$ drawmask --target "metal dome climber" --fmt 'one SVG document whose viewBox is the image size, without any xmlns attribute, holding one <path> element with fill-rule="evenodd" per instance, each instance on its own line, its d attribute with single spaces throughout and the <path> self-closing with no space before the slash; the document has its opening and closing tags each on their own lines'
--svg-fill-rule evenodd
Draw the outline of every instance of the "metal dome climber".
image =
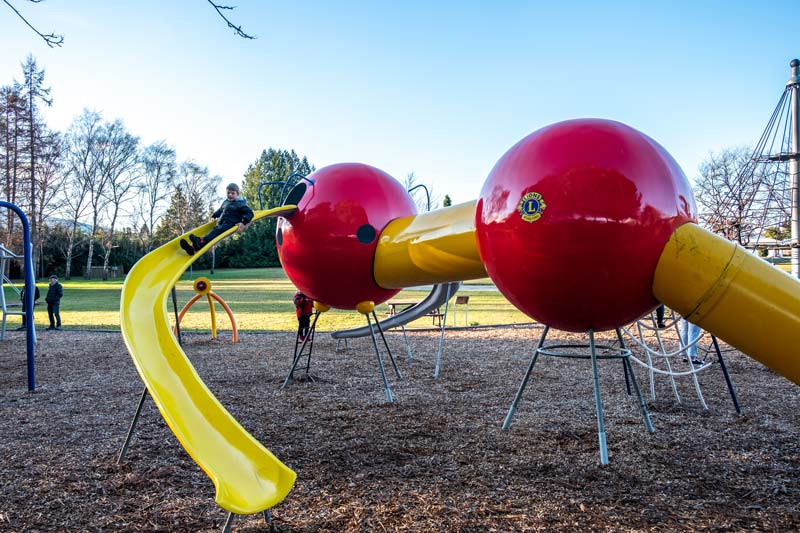
<svg viewBox="0 0 800 533">
<path fill-rule="evenodd" d="M 653 326 L 653 317 L 649 316 L 635 322 L 636 332 L 631 332 L 630 326 L 621 328 L 625 333 L 644 353 L 646 362 L 631 354 L 631 360 L 648 369 L 650 385 L 651 399 L 656 400 L 655 383 L 655 374 L 668 376 L 673 393 L 677 402 L 682 403 L 674 377 L 691 376 L 696 394 L 704 410 L 709 410 L 696 375 L 712 367 L 712 363 L 719 363 L 737 414 L 742 414 L 736 393 L 716 337 L 703 330 L 700 335 L 690 342 L 684 344 L 677 326 L 682 318 L 670 309 L 671 316 L 662 329 Z M 673 369 L 672 360 L 678 357 L 688 361 L 687 351 L 694 346 L 698 346 L 703 339 L 708 337 L 711 341 L 711 348 L 706 349 L 702 367 L 694 367 L 690 361 L 691 370 L 686 371 Z M 707 357 L 713 348 L 716 355 L 716 361 L 709 361 Z M 666 340 L 671 345 L 676 344 L 677 349 L 667 350 Z M 657 361 L 662 361 L 665 369 L 660 368 Z M 671 336 L 666 339 L 664 335 Z M 674 333 L 675 339 L 671 338 Z"/>
</svg>

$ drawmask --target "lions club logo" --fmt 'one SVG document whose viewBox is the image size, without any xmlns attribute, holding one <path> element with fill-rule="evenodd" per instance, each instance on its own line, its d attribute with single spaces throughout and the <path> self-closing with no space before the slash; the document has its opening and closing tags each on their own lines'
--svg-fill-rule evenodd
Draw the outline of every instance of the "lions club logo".
<svg viewBox="0 0 800 533">
<path fill-rule="evenodd" d="M 541 194 L 534 192 L 529 192 L 522 197 L 517 209 L 520 214 L 522 219 L 527 222 L 533 222 L 541 218 L 546 205 Z"/>
</svg>

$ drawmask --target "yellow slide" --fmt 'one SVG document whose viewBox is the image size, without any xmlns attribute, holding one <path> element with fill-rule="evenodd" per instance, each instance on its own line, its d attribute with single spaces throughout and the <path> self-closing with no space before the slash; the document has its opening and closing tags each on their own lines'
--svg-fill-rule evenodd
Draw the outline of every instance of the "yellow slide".
<svg viewBox="0 0 800 533">
<path fill-rule="evenodd" d="M 216 503 L 228 511 L 239 514 L 253 514 L 269 509 L 281 501 L 292 489 L 297 474 L 279 460 L 244 429 L 218 401 L 199 376 L 174 337 L 168 317 L 167 300 L 172 288 L 186 269 L 200 254 L 190 257 L 179 246 L 180 237 L 160 247 L 139 260 L 128 274 L 122 290 L 120 315 L 122 335 L 138 371 L 161 414 L 187 452 L 208 475 L 216 486 Z M 295 205 L 255 212 L 254 220 L 288 214 L 296 210 Z M 199 235 L 207 233 L 214 225 L 210 223 L 194 230 Z M 212 244 L 233 233 L 234 228 L 213 240 Z"/>
</svg>

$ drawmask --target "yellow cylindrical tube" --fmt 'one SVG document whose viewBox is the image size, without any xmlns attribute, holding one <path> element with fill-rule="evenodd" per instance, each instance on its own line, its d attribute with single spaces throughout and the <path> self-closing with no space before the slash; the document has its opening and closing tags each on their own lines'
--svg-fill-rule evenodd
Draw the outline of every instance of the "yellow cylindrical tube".
<svg viewBox="0 0 800 533">
<path fill-rule="evenodd" d="M 653 293 L 656 298 L 686 318 L 795 383 L 800 385 L 800 282 L 740 247 L 692 223 L 688 223 L 681 226 L 673 233 L 660 257 L 655 274 Z"/>
<path fill-rule="evenodd" d="M 388 289 L 482 278 L 487 276 L 485 268 L 479 257 L 475 232 L 475 218 L 476 200 L 443 209 L 398 219 L 390 222 L 380 235 L 375 257 L 374 274 L 377 285 Z"/>
</svg>

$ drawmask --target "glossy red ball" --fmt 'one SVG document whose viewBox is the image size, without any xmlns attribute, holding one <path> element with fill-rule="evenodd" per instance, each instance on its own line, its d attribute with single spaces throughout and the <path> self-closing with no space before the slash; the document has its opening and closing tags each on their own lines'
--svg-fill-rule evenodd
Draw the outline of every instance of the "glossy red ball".
<svg viewBox="0 0 800 533">
<path fill-rule="evenodd" d="M 505 153 L 495 165 L 481 191 L 476 212 L 476 233 L 481 257 L 492 280 L 511 303 L 537 321 L 565 331 L 608 330 L 625 325 L 658 305 L 651 292 L 655 267 L 668 238 L 679 225 L 696 219 L 696 208 L 691 188 L 678 164 L 659 144 L 639 131 L 618 122 L 596 119 L 581 119 L 557 123 L 530 134 Z"/>
<path fill-rule="evenodd" d="M 340 309 L 355 309 L 358 303 L 368 301 L 382 303 L 400 291 L 383 289 L 375 283 L 372 268 L 379 235 L 392 219 L 416 214 L 415 204 L 401 184 L 385 172 L 368 165 L 357 163 L 343 163 L 325 167 L 313 173 L 290 193 L 287 203 L 297 203 L 298 211 L 286 218 L 279 218 L 276 238 L 279 258 L 287 275 L 299 290 L 319 302 Z"/>
</svg>

